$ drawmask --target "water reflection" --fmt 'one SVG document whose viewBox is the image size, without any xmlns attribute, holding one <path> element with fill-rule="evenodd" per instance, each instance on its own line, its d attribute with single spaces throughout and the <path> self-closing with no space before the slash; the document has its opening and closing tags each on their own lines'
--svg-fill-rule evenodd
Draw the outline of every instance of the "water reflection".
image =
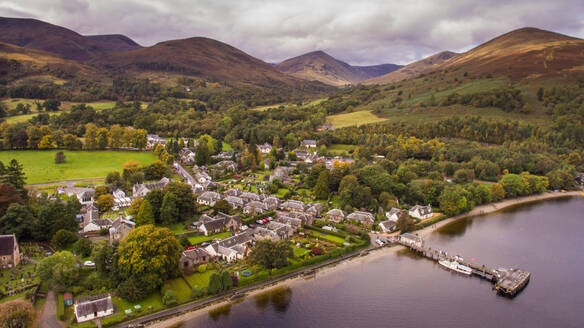
<svg viewBox="0 0 584 328">
<path fill-rule="evenodd" d="M 215 321 L 217 321 L 223 315 L 227 317 L 230 314 L 232 305 L 233 304 L 229 303 L 228 304 L 221 306 L 220 306 L 209 311 L 209 316 Z"/>
<path fill-rule="evenodd" d="M 255 304 L 257 309 L 261 312 L 265 311 L 271 305 L 273 306 L 275 311 L 282 313 L 286 312 L 289 307 L 291 301 L 292 295 L 292 289 L 288 286 L 282 286 L 263 293 L 261 293 L 255 296 L 254 297 Z"/>
</svg>

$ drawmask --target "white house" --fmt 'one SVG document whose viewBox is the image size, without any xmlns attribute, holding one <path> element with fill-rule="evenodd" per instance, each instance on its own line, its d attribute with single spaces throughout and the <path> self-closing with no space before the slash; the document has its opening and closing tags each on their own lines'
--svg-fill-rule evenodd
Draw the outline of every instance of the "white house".
<svg viewBox="0 0 584 328">
<path fill-rule="evenodd" d="M 89 297 L 76 299 L 74 306 L 74 312 L 78 323 L 80 323 L 99 318 L 111 315 L 114 313 L 114 308 L 112 300 L 110 295 L 99 295 L 95 296 L 91 296 Z"/>
<path fill-rule="evenodd" d="M 410 216 L 421 220 L 431 218 L 433 215 L 433 211 L 431 205 L 425 206 L 416 205 L 409 210 L 409 214 Z"/>
<path fill-rule="evenodd" d="M 269 154 L 272 148 L 271 144 L 265 143 L 262 145 L 257 145 L 258 150 L 263 154 Z"/>
<path fill-rule="evenodd" d="M 395 230 L 396 228 L 396 222 L 390 220 L 386 220 L 379 223 L 378 225 L 384 233 L 385 232 L 391 232 Z"/>
<path fill-rule="evenodd" d="M 301 145 L 302 147 L 311 148 L 316 148 L 317 146 L 317 144 L 316 140 L 308 139 L 304 139 L 306 140 L 303 140 Z"/>
<path fill-rule="evenodd" d="M 397 208 L 391 208 L 390 211 L 386 212 L 385 217 L 390 221 L 397 222 L 403 211 Z"/>
<path fill-rule="evenodd" d="M 217 201 L 221 199 L 221 195 L 216 192 L 209 191 L 205 192 L 201 195 L 197 197 L 197 203 L 203 205 L 210 206 L 214 206 Z"/>
</svg>

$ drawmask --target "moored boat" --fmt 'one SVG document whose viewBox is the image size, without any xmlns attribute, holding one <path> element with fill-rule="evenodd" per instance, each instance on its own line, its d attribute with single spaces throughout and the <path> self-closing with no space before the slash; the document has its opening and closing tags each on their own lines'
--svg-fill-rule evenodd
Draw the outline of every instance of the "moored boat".
<svg viewBox="0 0 584 328">
<path fill-rule="evenodd" d="M 445 259 L 439 260 L 439 264 L 453 271 L 463 274 L 468 275 L 472 274 L 472 269 L 469 267 L 461 264 L 456 261 L 452 261 Z"/>
</svg>

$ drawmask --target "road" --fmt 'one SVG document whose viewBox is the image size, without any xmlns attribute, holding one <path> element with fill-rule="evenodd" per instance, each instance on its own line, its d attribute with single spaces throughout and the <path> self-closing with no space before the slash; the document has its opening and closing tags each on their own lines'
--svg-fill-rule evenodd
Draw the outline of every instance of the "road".
<svg viewBox="0 0 584 328">
<path fill-rule="evenodd" d="M 55 292 L 51 290 L 47 294 L 47 296 L 40 322 L 39 327 L 42 328 L 63 328 L 57 320 L 57 315 L 56 317 L 57 309 L 57 302 Z"/>
</svg>

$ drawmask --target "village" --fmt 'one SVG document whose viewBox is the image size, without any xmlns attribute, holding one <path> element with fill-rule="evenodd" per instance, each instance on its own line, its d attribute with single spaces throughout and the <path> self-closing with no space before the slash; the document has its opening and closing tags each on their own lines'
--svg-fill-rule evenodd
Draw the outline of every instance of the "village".
<svg viewBox="0 0 584 328">
<path fill-rule="evenodd" d="M 357 209 L 351 212 L 336 207 L 333 201 L 316 201 L 311 190 L 297 190 L 301 177 L 298 173 L 298 166 L 309 168 L 321 164 L 329 171 L 335 166 L 353 162 L 351 157 L 326 157 L 317 155 L 316 140 L 304 140 L 299 148 L 288 154 L 286 165 L 279 165 L 272 170 L 241 172 L 234 160 L 242 155 L 231 150 L 214 155 L 214 164 L 203 166 L 194 165 L 196 147 L 185 147 L 180 150 L 180 157 L 172 163 L 172 173 L 159 180 L 134 184 L 129 194 L 120 188 L 111 190 L 112 207 L 104 213 L 97 204 L 96 189 L 91 187 L 58 187 L 53 197 L 75 197 L 83 207 L 76 217 L 79 228 L 78 237 L 94 243 L 119 243 L 138 225 L 128 210 L 136 200 L 145 199 L 150 192 L 162 190 L 173 181 L 182 182 L 190 187 L 200 214 L 195 221 L 174 224 L 171 228 L 184 247 L 179 266 L 186 276 L 184 290 L 205 287 L 209 275 L 206 268 L 230 271 L 237 275 L 239 285 L 261 281 L 274 274 L 250 263 L 247 258 L 258 241 L 267 240 L 275 242 L 286 241 L 294 250 L 288 271 L 315 262 L 319 258 L 339 256 L 368 246 L 379 247 L 389 240 L 379 236 L 398 230 L 397 223 L 403 215 L 418 222 L 435 216 L 430 206 L 416 205 L 408 209 L 392 208 L 381 215 L 364 209 Z M 126 318 L 157 310 L 152 305 L 143 310 L 141 305 L 121 305 L 119 297 L 112 298 L 111 291 L 96 295 L 73 297 L 73 293 L 66 291 L 59 294 L 59 300 L 78 324 L 109 316 Z M 22 271 L 20 261 L 27 263 L 28 272 L 19 275 L 27 282 L 13 286 L 9 282 L 5 285 L 6 295 L 14 294 L 27 284 L 32 289 L 40 284 L 33 274 L 39 259 L 51 255 L 55 250 L 43 245 L 48 250 L 36 260 L 24 255 L 14 236 L 0 236 L 3 244 L 1 258 L 5 274 L 13 276 Z M 165 139 L 155 135 L 147 135 L 148 149 L 166 145 Z M 264 143 L 256 147 L 268 167 L 267 156 L 274 150 L 270 144 Z M 83 268 L 89 272 L 95 269 L 95 262 L 87 255 L 83 260 Z M 278 185 L 277 190 L 270 194 L 270 185 Z M 199 282 L 194 287 L 188 280 Z M 193 298 L 182 298 L 179 303 Z"/>
</svg>

